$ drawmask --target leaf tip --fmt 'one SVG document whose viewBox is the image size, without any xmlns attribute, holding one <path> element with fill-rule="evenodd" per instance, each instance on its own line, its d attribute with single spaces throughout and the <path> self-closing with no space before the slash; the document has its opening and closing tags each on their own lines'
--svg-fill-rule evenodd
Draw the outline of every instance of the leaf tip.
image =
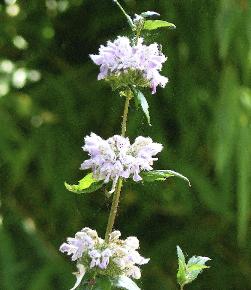
<svg viewBox="0 0 251 290">
<path fill-rule="evenodd" d="M 66 189 L 70 190 L 70 186 L 65 180 L 64 185 L 66 188 Z"/>
</svg>

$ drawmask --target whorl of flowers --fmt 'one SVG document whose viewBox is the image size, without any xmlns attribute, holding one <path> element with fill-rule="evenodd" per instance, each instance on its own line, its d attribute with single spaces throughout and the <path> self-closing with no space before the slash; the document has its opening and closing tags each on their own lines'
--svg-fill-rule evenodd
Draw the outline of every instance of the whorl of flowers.
<svg viewBox="0 0 251 290">
<path fill-rule="evenodd" d="M 120 240 L 121 233 L 118 231 L 113 231 L 109 236 L 107 244 L 103 239 L 99 237 L 96 231 L 86 227 L 81 230 L 82 231 L 76 233 L 74 238 L 68 238 L 67 243 L 63 243 L 60 248 L 60 252 L 66 253 L 71 256 L 72 261 L 77 261 L 77 266 L 80 272 L 76 274 L 77 280 L 75 286 L 71 289 L 75 289 L 80 283 L 86 271 L 94 271 L 111 277 L 115 277 L 119 275 L 124 275 L 138 280 L 141 276 L 141 272 L 139 266 L 148 263 L 149 259 L 142 257 L 137 250 L 139 249 L 139 240 L 135 237 L 129 237 L 124 240 Z"/>
<path fill-rule="evenodd" d="M 123 79 L 126 79 L 126 74 L 132 72 L 139 73 L 142 78 L 148 82 L 141 86 L 148 86 L 152 89 L 152 93 L 154 94 L 158 85 L 164 88 L 168 80 L 168 79 L 160 74 L 163 64 L 167 59 L 160 49 L 159 45 L 156 43 L 151 44 L 148 46 L 143 44 L 143 38 L 139 38 L 136 45 L 132 44 L 128 37 L 120 36 L 113 42 L 111 41 L 107 41 L 107 46 L 102 45 L 100 46 L 98 55 L 89 55 L 95 64 L 100 66 L 100 72 L 98 76 L 99 80 L 111 77 L 119 77 L 122 73 Z M 134 81 L 132 80 L 130 85 L 135 85 Z"/>
<path fill-rule="evenodd" d="M 105 184 L 111 180 L 113 184 L 111 192 L 114 192 L 119 177 L 126 178 L 132 177 L 135 182 L 142 180 L 139 174 L 142 171 L 147 171 L 152 170 L 153 161 L 159 158 L 152 158 L 162 150 L 163 146 L 158 143 L 154 143 L 150 137 L 144 137 L 140 136 L 136 138 L 134 143 L 130 144 L 129 138 L 116 135 L 106 140 L 103 139 L 94 133 L 85 137 L 85 145 L 81 148 L 85 151 L 89 153 L 90 159 L 84 161 L 81 166 L 81 169 L 92 169 L 93 175 L 97 180 L 104 180 Z"/>
</svg>

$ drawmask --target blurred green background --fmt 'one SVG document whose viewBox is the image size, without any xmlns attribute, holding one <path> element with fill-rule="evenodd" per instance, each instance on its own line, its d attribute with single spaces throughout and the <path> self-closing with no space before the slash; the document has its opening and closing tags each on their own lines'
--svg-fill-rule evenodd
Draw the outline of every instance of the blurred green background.
<svg viewBox="0 0 251 290">
<path fill-rule="evenodd" d="M 148 126 L 142 113 L 131 106 L 128 131 L 132 140 L 136 135 L 151 136 L 154 141 L 164 143 L 164 148 L 154 168 L 175 170 L 189 177 L 192 184 L 191 189 L 181 180 L 173 178 L 164 183 L 146 185 L 125 185 L 115 226 L 122 231 L 124 237 L 137 234 L 141 242 L 141 254 L 152 259 L 143 269 L 143 290 L 178 290 L 175 280 L 177 266 L 176 255 L 176 244 L 180 245 L 189 256 L 194 254 L 211 257 L 210 268 L 186 289 L 220 290 L 251 289 L 251 244 L 250 221 L 251 153 L 251 0 L 129 0 L 121 2 L 130 14 L 150 10 L 159 12 L 162 18 L 176 24 L 176 31 L 162 30 L 150 37 L 146 35 L 147 42 L 160 41 L 168 58 L 163 74 L 170 78 L 166 89 L 160 89 L 153 97 L 149 91 L 144 91 L 149 101 L 153 127 Z M 106 138 L 119 132 L 123 100 L 104 83 L 96 81 L 98 68 L 90 62 L 88 54 L 97 52 L 99 45 L 116 36 L 128 34 L 127 24 L 123 16 L 111 0 L 4 0 L 0 6 L 0 192 L 1 196 L 0 233 L 0 290 L 35 290 L 70 289 L 75 279 L 71 273 L 75 270 L 75 265 L 64 255 L 58 252 L 59 245 L 67 238 L 86 225 L 104 235 L 110 203 L 102 191 L 84 196 L 77 196 L 68 192 L 63 185 L 65 179 L 72 184 L 84 176 L 79 169 L 81 162 L 87 157 L 81 148 L 84 136 L 92 131 Z"/>
</svg>

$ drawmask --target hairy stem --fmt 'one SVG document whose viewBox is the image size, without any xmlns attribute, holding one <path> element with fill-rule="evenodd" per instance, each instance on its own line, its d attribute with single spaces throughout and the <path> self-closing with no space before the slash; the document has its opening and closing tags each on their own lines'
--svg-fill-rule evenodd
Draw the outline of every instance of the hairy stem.
<svg viewBox="0 0 251 290">
<path fill-rule="evenodd" d="M 109 238 L 109 236 L 112 231 L 116 216 L 118 208 L 119 200 L 122 187 L 123 183 L 123 182 L 122 178 L 119 178 L 115 192 L 114 192 L 112 204 L 108 221 L 105 237 L 105 241 L 108 242 Z"/>
<path fill-rule="evenodd" d="M 119 201 L 122 187 L 123 185 L 123 179 L 119 177 L 118 181 L 115 192 L 114 192 L 112 204 L 111 208 L 107 225 L 105 237 L 105 241 L 108 242 L 109 238 L 109 235 L 112 231 L 114 224 L 118 208 Z M 126 97 L 126 99 L 124 107 L 123 117 L 121 127 L 121 134 L 124 138 L 126 132 L 127 122 L 128 113 L 129 107 L 129 103 L 132 96 L 132 94 L 131 90 L 127 90 L 125 93 Z"/>
<path fill-rule="evenodd" d="M 126 132 L 127 126 L 127 122 L 129 106 L 130 99 L 132 98 L 132 94 L 131 90 L 128 90 L 126 93 L 126 99 L 124 107 L 123 117 L 121 127 L 121 134 L 124 138 Z"/>
</svg>

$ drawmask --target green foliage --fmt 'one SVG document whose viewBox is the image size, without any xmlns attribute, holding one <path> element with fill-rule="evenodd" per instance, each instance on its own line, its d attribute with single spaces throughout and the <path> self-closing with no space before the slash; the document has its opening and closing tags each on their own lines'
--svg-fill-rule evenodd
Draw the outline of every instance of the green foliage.
<svg viewBox="0 0 251 290">
<path fill-rule="evenodd" d="M 137 89 L 133 89 L 134 96 L 136 100 L 135 99 L 136 105 L 137 107 L 139 104 L 146 117 L 149 125 L 151 126 L 149 110 L 149 106 L 147 101 L 145 97 L 142 92 Z"/>
<path fill-rule="evenodd" d="M 96 290 L 112 290 L 112 283 L 110 279 L 106 277 L 99 277 L 95 279 L 95 283 L 92 287 L 91 289 Z"/>
<path fill-rule="evenodd" d="M 99 275 L 99 276 L 89 279 L 89 277 L 84 280 L 84 282 L 82 282 L 83 286 L 84 287 L 80 287 L 81 289 L 86 290 L 113 290 L 117 289 L 134 290 L 140 290 L 140 289 L 133 280 L 125 276 L 116 276 L 118 277 L 112 279 L 107 276 Z"/>
<path fill-rule="evenodd" d="M 214 267 L 192 285 L 190 289 L 250 289 L 251 281 L 249 270 L 251 266 L 250 199 L 251 178 L 250 155 L 251 142 L 250 137 L 250 103 L 251 65 L 250 60 L 251 38 L 250 29 L 251 9 L 248 1 L 223 0 L 201 1 L 156 1 L 123 1 L 130 15 L 153 9 L 178 27 L 173 33 L 162 33 L 149 37 L 148 30 L 143 31 L 147 42 L 159 41 L 168 59 L 162 74 L 169 77 L 169 82 L 165 90 L 159 89 L 156 95 L 147 99 L 150 107 L 152 126 L 146 126 L 143 116 L 130 106 L 128 129 L 131 139 L 138 135 L 151 136 L 154 141 L 163 143 L 164 147 L 155 168 L 165 168 L 166 164 L 188 176 L 192 184 L 190 189 L 185 183 L 170 179 L 169 186 L 162 186 L 158 183 L 148 183 L 143 186 L 125 185 L 117 227 L 124 233 L 136 233 L 142 242 L 141 251 L 153 259 L 143 270 L 143 289 L 175 289 L 175 245 L 181 241 L 194 252 L 204 252 L 214 259 Z M 44 289 L 70 289 L 74 283 L 72 264 L 58 252 L 59 245 L 69 236 L 86 225 L 101 231 L 105 228 L 109 207 L 101 194 L 86 195 L 84 199 L 77 195 L 71 195 L 64 187 L 63 182 L 83 176 L 74 176 L 85 157 L 81 149 L 83 137 L 93 131 L 106 139 L 120 130 L 119 120 L 122 114 L 123 102 L 116 92 L 111 93 L 105 82 L 97 82 L 97 68 L 91 64 L 88 55 L 97 51 L 99 45 L 119 35 L 126 35 L 130 29 L 115 5 L 108 1 L 45 1 L 27 1 L 21 0 L 16 2 L 20 9 L 18 16 L 12 17 L 6 13 L 7 4 L 1 4 L 0 47 L 1 54 L 0 61 L 0 200 L 1 258 L 0 289 Z M 12 74 L 2 70 L 2 60 L 11 60 L 16 68 L 24 67 L 29 70 L 39 70 L 42 79 L 36 83 L 28 80 L 23 88 L 16 88 L 12 82 Z M 26 50 L 20 50 L 12 43 L 16 35 L 21 35 L 28 43 Z M 32 232 L 27 232 L 27 225 L 34 224 Z"/>
<path fill-rule="evenodd" d="M 1 270 L 2 268 L 0 275 L 1 286 L 3 289 L 10 290 L 17 287 L 17 276 L 20 266 L 16 261 L 15 252 L 14 246 L 9 235 L 2 229 L 0 229 L 0 245 L 1 243 L 0 252 L 0 260 Z"/>
<path fill-rule="evenodd" d="M 99 189 L 103 186 L 103 181 L 99 181 L 94 178 L 92 173 L 89 173 L 83 178 L 79 181 L 77 185 L 69 185 L 69 184 L 65 182 L 65 187 L 70 191 L 79 194 L 86 193 L 90 193 L 95 191 Z"/>
<path fill-rule="evenodd" d="M 151 171 L 146 171 L 141 173 L 142 179 L 143 177 L 143 182 L 163 181 L 165 181 L 167 178 L 176 176 L 188 182 L 189 186 L 191 186 L 190 183 L 190 181 L 184 176 L 179 173 L 176 172 L 171 170 L 153 170 Z"/>
<path fill-rule="evenodd" d="M 197 277 L 204 269 L 208 268 L 209 267 L 204 264 L 211 259 L 207 257 L 195 256 L 189 259 L 187 264 L 186 264 L 184 255 L 180 247 L 178 246 L 177 245 L 178 265 L 179 265 L 177 275 L 177 281 L 179 285 L 183 288 L 183 286 L 190 283 L 194 281 Z"/>
<path fill-rule="evenodd" d="M 155 30 L 161 28 L 169 28 L 174 29 L 177 27 L 174 24 L 166 21 L 160 20 L 147 20 L 144 22 L 144 26 L 143 29 L 146 30 Z"/>
</svg>

